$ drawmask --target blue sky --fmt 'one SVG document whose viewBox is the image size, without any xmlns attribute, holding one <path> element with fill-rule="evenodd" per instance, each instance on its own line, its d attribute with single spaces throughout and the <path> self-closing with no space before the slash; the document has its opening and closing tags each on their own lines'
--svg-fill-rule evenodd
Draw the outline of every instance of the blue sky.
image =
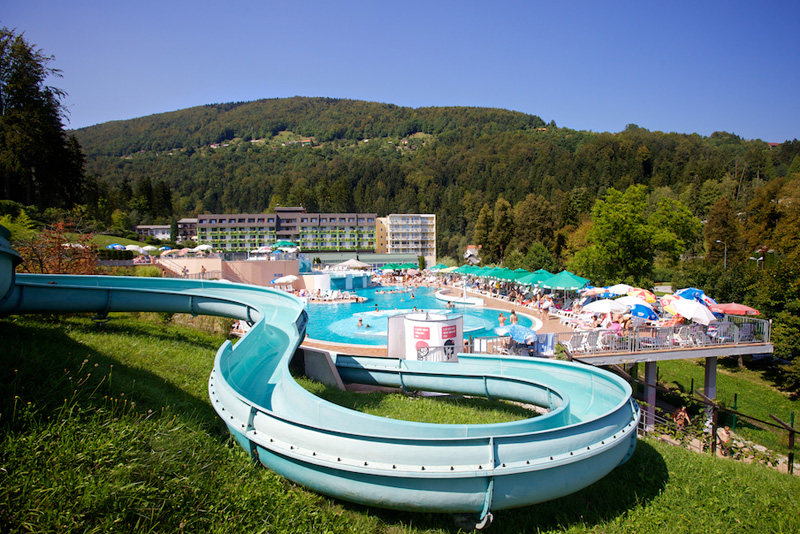
<svg viewBox="0 0 800 534">
<path fill-rule="evenodd" d="M 0 25 L 15 29 L 56 60 L 50 65 L 62 70 L 64 76 L 50 83 L 68 92 L 69 127 L 75 128 L 212 103 L 296 96 L 321 96 L 386 102 L 404 106 L 464 106 L 497 107 L 533 114 L 567 128 L 617 132 L 632 122 L 653 131 L 710 134 L 715 131 L 728 131 L 745 138 L 776 142 L 800 138 L 800 39 L 797 32 L 800 1 L 555 2 L 528 1 L 446 2 L 407 0 L 400 2 L 260 1 L 235 3 L 177 0 L 132 2 L 27 0 L 7 3 L 0 12 Z"/>
</svg>

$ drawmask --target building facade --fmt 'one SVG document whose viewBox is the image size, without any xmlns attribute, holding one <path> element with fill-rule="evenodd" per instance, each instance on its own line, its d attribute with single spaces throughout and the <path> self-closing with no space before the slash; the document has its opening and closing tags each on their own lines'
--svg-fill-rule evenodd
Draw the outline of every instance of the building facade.
<svg viewBox="0 0 800 534">
<path fill-rule="evenodd" d="M 171 232 L 170 225 L 138 225 L 133 227 L 140 240 L 144 240 L 147 236 L 160 240 L 171 241 Z"/>
<path fill-rule="evenodd" d="M 304 252 L 319 251 L 358 250 L 373 251 L 375 246 L 375 229 L 376 213 L 307 213 L 303 207 L 278 207 L 273 214 L 202 214 L 197 217 L 197 244 L 210 244 L 215 250 L 230 251 L 247 251 L 271 245 L 278 241 L 290 241 L 297 244 Z"/>
<path fill-rule="evenodd" d="M 387 217 L 380 219 L 377 224 L 376 253 L 401 254 L 412 254 L 424 256 L 428 264 L 433 265 L 436 261 L 436 214 L 391 214 Z"/>
<path fill-rule="evenodd" d="M 192 241 L 196 240 L 197 234 L 197 218 L 182 218 L 177 221 L 178 236 L 176 238 L 177 242 L 180 243 L 187 241 Z"/>
</svg>

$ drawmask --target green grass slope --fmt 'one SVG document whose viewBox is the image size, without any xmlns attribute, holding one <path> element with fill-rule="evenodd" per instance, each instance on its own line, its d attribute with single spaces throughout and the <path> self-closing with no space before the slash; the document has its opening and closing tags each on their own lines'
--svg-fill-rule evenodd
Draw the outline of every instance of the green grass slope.
<svg viewBox="0 0 800 534">
<path fill-rule="evenodd" d="M 98 326 L 86 317 L 0 319 L 0 336 L 6 348 L 0 352 L 0 529 L 4 532 L 319 532 L 457 532 L 451 516 L 388 511 L 341 502 L 311 493 L 252 463 L 231 439 L 209 404 L 205 387 L 215 351 L 224 338 L 189 328 L 124 315 Z M 768 469 L 703 455 L 644 439 L 629 462 L 581 492 L 548 503 L 496 513 L 490 532 L 800 532 L 800 480 Z"/>
</svg>

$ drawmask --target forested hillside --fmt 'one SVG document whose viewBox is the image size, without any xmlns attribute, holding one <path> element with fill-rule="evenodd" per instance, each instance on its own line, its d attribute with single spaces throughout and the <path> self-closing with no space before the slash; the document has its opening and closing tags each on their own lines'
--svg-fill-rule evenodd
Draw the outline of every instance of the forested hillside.
<svg viewBox="0 0 800 534">
<path fill-rule="evenodd" d="M 309 211 L 430 212 L 438 214 L 440 254 L 456 256 L 473 237 L 474 226 L 483 205 L 493 206 L 502 197 L 513 207 L 530 196 L 531 208 L 545 214 L 553 232 L 578 224 L 610 186 L 621 191 L 634 184 L 646 185 L 650 194 L 683 201 L 698 218 L 704 219 L 713 203 L 725 195 L 737 210 L 744 211 L 759 186 L 799 168 L 800 143 L 796 140 L 773 146 L 761 141 L 748 141 L 727 133 L 715 133 L 710 137 L 649 131 L 633 125 L 618 133 L 597 133 L 560 128 L 535 116 L 498 109 L 466 108 L 409 108 L 359 101 L 299 97 L 242 103 L 211 105 L 85 128 L 75 132 L 87 157 L 92 215 L 112 226 L 114 210 L 126 223 L 153 222 L 205 212 L 261 212 L 277 205 L 304 205 Z M 533 235 L 528 238 L 546 242 L 554 237 Z M 516 247 L 525 253 L 531 243 L 520 242 Z M 298 141 L 312 139 L 312 147 Z"/>
</svg>

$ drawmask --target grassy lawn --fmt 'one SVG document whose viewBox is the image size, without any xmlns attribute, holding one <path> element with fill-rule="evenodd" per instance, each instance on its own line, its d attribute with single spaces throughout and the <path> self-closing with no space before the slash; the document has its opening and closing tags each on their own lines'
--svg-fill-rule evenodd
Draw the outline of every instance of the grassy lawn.
<svg viewBox="0 0 800 534">
<path fill-rule="evenodd" d="M 491 400 L 481 398 L 450 396 L 431 397 L 421 396 L 409 396 L 403 393 L 381 392 L 374 392 L 367 395 L 345 392 L 299 376 L 298 381 L 305 389 L 330 402 L 365 413 L 390 418 L 416 422 L 450 424 L 484 424 L 515 421 L 537 416 L 536 412 L 510 402 Z"/>
<path fill-rule="evenodd" d="M 208 403 L 206 383 L 216 349 L 225 338 L 187 327 L 117 315 L 102 328 L 84 317 L 0 319 L 0 337 L 6 347 L 0 354 L 0 530 L 4 532 L 179 532 L 356 532 L 361 533 L 458 532 L 450 515 L 410 513 L 365 507 L 324 497 L 300 488 L 264 468 L 255 466 L 231 437 Z M 641 440 L 633 457 L 602 480 L 580 492 L 555 501 L 497 513 L 489 532 L 800 532 L 800 480 L 766 468 L 713 458 L 650 440 Z M 377 415 L 449 422 L 527 417 L 530 413 L 515 405 L 471 399 L 463 403 L 393 395 L 342 394 L 305 380 L 304 386 L 339 403 L 372 409 Z"/>
</svg>

